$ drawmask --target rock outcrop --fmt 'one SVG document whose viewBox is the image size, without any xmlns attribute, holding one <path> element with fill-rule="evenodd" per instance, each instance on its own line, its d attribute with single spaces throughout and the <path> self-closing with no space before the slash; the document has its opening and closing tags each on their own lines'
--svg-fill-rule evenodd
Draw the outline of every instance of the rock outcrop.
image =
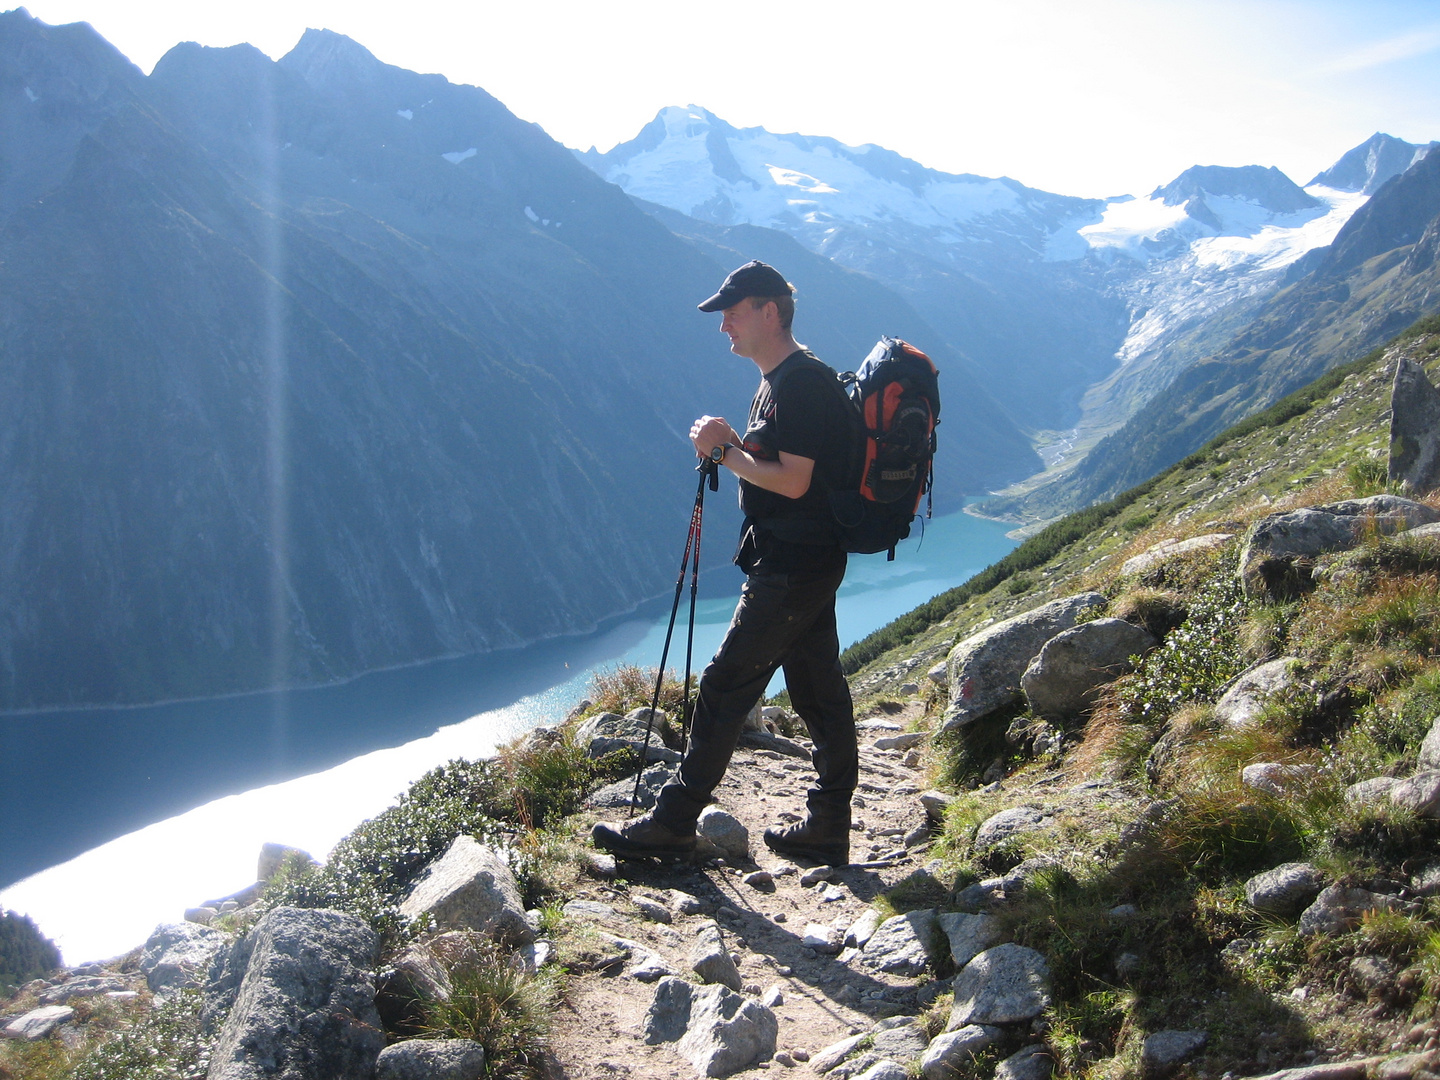
<svg viewBox="0 0 1440 1080">
<path fill-rule="evenodd" d="M 1021 687 L 1032 712 L 1048 719 L 1063 719 L 1079 715 L 1093 706 L 1095 691 L 1133 669 L 1131 657 L 1143 655 L 1158 644 L 1155 638 L 1142 628 L 1118 618 L 1101 618 L 1089 621 L 1061 632 L 1048 640 L 1028 666 L 1021 678 Z"/>
<path fill-rule="evenodd" d="M 1430 382 L 1421 366 L 1409 357 L 1401 357 L 1397 363 L 1391 398 L 1391 433 L 1387 473 L 1389 481 L 1400 484 L 1415 494 L 1424 494 L 1440 486 L 1440 393 Z"/>
<path fill-rule="evenodd" d="M 534 940 L 534 932 L 526 920 L 518 886 L 503 853 L 462 834 L 456 838 L 444 854 L 430 865 L 400 905 L 401 915 L 410 920 L 427 913 L 441 929 L 482 931 L 497 940 L 522 945 Z"/>
</svg>

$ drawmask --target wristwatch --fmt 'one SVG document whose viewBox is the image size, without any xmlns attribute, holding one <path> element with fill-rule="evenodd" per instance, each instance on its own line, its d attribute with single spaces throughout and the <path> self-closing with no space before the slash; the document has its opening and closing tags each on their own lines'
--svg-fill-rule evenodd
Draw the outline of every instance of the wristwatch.
<svg viewBox="0 0 1440 1080">
<path fill-rule="evenodd" d="M 711 461 L 717 464 L 722 462 L 731 445 L 727 442 L 714 446 L 709 455 Z"/>
</svg>

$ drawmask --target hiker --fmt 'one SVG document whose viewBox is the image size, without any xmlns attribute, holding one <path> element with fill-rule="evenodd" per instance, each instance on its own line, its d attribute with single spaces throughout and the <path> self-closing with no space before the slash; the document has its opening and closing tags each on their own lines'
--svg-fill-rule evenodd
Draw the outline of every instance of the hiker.
<svg viewBox="0 0 1440 1080">
<path fill-rule="evenodd" d="M 844 486 L 852 458 L 847 403 L 833 371 L 797 342 L 792 334 L 793 288 L 775 268 L 755 260 L 731 272 L 717 293 L 698 306 L 703 313 L 724 312 L 721 331 L 730 337 L 732 353 L 753 360 L 762 375 L 743 436 L 722 417 L 701 416 L 689 432 L 697 454 L 729 469 L 737 477 L 744 522 L 735 562 L 748 575 L 726 637 L 700 678 L 686 755 L 651 812 L 622 825 L 598 823 L 592 833 L 596 845 L 620 857 L 682 857 L 694 851 L 696 821 L 726 771 L 747 715 L 762 696 L 777 666 L 783 668 L 792 706 L 809 729 L 818 781 L 807 795 L 808 816 L 786 829 L 766 829 L 764 842 L 781 856 L 835 865 L 848 863 L 851 798 L 857 782 L 858 758 L 852 701 L 840 664 L 834 600 L 846 568 L 846 555 L 836 537 L 827 491 Z"/>
</svg>

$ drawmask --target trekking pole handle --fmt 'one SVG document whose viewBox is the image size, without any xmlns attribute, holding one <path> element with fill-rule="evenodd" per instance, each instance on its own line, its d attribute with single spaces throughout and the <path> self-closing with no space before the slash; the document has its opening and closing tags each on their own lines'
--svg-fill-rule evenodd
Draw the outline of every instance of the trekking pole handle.
<svg viewBox="0 0 1440 1080">
<path fill-rule="evenodd" d="M 696 471 L 708 477 L 708 486 L 711 491 L 718 491 L 719 485 L 719 479 L 718 464 L 711 458 L 702 458 L 696 467 Z"/>
</svg>

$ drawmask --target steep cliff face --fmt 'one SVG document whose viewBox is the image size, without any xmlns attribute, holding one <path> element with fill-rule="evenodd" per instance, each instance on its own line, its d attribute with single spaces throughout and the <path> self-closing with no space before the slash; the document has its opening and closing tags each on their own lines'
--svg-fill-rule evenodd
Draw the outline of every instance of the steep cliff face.
<svg viewBox="0 0 1440 1080">
<path fill-rule="evenodd" d="M 152 700 L 334 679 L 385 666 L 508 645 L 589 626 L 663 588 L 694 473 L 685 430 L 695 414 L 744 408 L 756 376 L 693 307 L 730 268 L 679 239 L 482 90 L 388 67 L 342 36 L 312 31 L 278 64 L 251 48 L 176 47 L 147 80 L 86 26 L 51 28 L 15 11 L 0 21 L 0 105 L 9 123 L 0 180 L 0 643 L 0 710 Z M 851 302 L 884 306 L 894 299 L 863 280 Z M 805 318 L 826 323 L 823 304 Z"/>
</svg>

